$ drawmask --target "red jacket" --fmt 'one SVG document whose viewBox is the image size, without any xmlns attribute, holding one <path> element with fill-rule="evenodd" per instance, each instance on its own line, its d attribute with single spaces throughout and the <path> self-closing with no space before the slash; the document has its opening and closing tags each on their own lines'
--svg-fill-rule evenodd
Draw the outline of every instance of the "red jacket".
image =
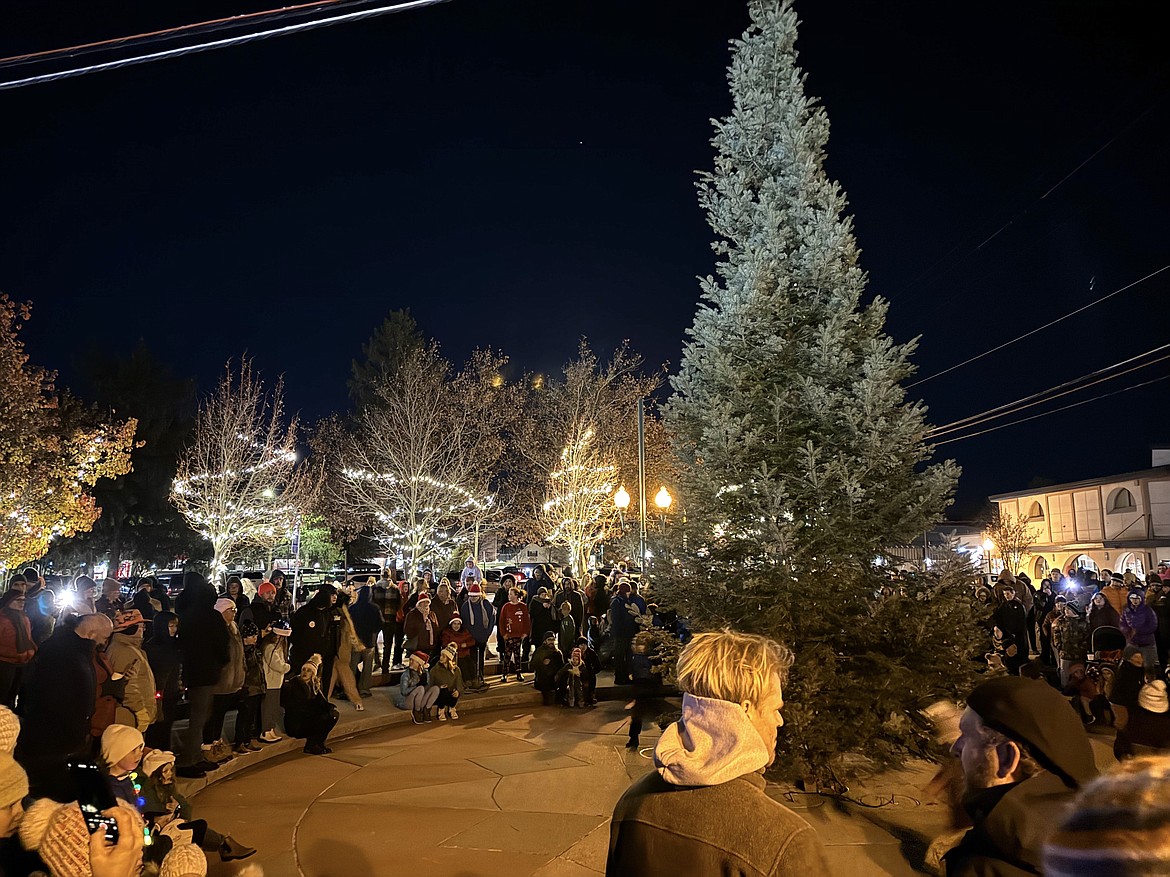
<svg viewBox="0 0 1170 877">
<path fill-rule="evenodd" d="M 531 634 L 531 618 L 528 608 L 523 602 L 515 603 L 510 601 L 501 608 L 499 628 L 504 638 L 521 638 Z"/>
<path fill-rule="evenodd" d="M 442 642 L 444 646 L 453 642 L 457 645 L 457 658 L 464 658 L 469 656 L 472 648 L 476 645 L 475 637 L 469 632 L 462 628 L 458 631 L 448 626 L 444 631 L 442 637 Z"/>
<path fill-rule="evenodd" d="M 18 651 L 18 633 L 12 618 L 7 612 L 0 612 L 0 662 L 18 665 L 25 665 L 32 659 L 36 652 L 35 644 L 29 649 Z M 29 618 L 20 612 L 19 617 L 24 629 L 24 641 L 29 643 L 33 642 Z"/>
</svg>

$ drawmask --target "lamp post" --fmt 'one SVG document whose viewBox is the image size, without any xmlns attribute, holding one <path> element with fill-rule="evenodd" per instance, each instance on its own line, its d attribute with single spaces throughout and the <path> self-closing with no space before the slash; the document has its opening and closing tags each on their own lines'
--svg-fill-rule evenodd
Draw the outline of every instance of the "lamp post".
<svg viewBox="0 0 1170 877">
<path fill-rule="evenodd" d="M 647 519 L 647 503 L 645 479 L 645 441 L 644 418 L 644 400 L 639 397 L 637 405 L 638 472 L 639 478 L 639 537 L 640 553 L 639 557 L 641 573 L 645 575 L 646 561 Z"/>
</svg>

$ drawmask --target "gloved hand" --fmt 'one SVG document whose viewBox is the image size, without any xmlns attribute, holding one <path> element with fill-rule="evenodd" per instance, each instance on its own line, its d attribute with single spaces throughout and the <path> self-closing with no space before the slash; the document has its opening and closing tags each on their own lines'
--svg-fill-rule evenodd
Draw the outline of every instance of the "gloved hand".
<svg viewBox="0 0 1170 877">
<path fill-rule="evenodd" d="M 111 696 L 120 702 L 124 697 L 128 681 L 125 677 L 118 680 L 109 679 L 102 683 L 101 692 L 101 696 Z"/>
</svg>

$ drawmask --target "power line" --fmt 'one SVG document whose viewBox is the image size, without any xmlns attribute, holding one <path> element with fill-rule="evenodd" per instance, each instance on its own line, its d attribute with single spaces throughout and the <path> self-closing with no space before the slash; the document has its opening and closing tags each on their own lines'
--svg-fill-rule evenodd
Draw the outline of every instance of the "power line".
<svg viewBox="0 0 1170 877">
<path fill-rule="evenodd" d="M 1108 373 L 1147 357 L 1170 349 L 1170 344 L 1166 344 L 1151 350 L 1039 392 L 971 416 L 952 422 L 929 431 L 928 436 L 933 437 L 961 430 L 989 420 L 1009 415 L 1028 408 L 1124 375 L 1142 368 L 1170 359 L 1170 354 L 1148 362 L 1142 363 L 1115 374 Z M 1095 379 L 1086 384 L 1081 383 L 1087 379 Z"/>
<path fill-rule="evenodd" d="M 1170 262 L 1160 268 L 1077 309 L 975 356 L 907 385 L 906 389 L 910 389 L 965 366 L 981 359 L 1083 312 L 1162 273 L 1170 268 Z"/>
<path fill-rule="evenodd" d="M 935 447 L 967 439 L 1040 418 L 1106 398 L 1166 380 L 1170 379 L 1170 375 L 1165 375 L 1147 381 L 1080 401 L 1004 424 L 999 425 L 973 433 L 948 439 L 933 443 Z"/>
<path fill-rule="evenodd" d="M 336 24 L 437 5 L 449 0 L 407 0 L 393 5 L 357 11 L 339 15 L 194 45 L 77 68 L 0 83 L 0 91 L 76 77 L 90 73 L 107 71 L 170 58 L 175 58 L 210 50 L 245 44 L 253 41 L 291 34 Z"/>
<path fill-rule="evenodd" d="M 72 58 L 109 48 L 132 46 L 136 43 L 198 34 L 211 30 L 218 30 L 222 26 L 242 26 L 254 20 L 276 17 L 283 18 L 317 9 L 324 6 L 347 6 L 353 3 L 342 0 L 316 0 L 308 3 L 210 20 L 127 36 L 113 38 L 65 47 L 0 58 L 0 70 L 48 61 L 64 54 Z"/>
</svg>

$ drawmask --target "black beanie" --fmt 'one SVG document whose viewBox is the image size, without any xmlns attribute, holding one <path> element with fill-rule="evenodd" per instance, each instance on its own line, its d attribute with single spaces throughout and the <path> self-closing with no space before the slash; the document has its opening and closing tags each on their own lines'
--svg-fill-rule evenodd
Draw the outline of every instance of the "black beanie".
<svg viewBox="0 0 1170 877">
<path fill-rule="evenodd" d="M 1088 737 L 1081 722 L 1065 697 L 1045 682 L 1006 675 L 978 685 L 968 698 L 967 705 L 981 718 L 985 725 L 999 731 L 1015 741 L 1026 743 L 1029 751 L 1044 767 L 1060 777 L 1066 786 L 1075 789 L 1098 774 Z"/>
</svg>

